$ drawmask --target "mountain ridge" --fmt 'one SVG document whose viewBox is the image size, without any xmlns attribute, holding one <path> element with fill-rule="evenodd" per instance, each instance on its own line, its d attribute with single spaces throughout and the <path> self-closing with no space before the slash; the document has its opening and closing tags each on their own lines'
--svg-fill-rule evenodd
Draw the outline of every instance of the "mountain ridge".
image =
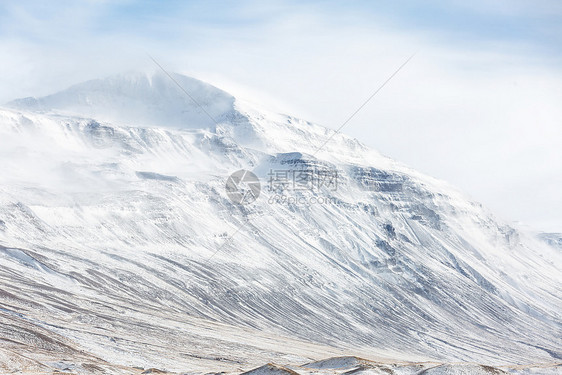
<svg viewBox="0 0 562 375">
<path fill-rule="evenodd" d="M 214 126 L 216 121 L 210 117 L 221 119 L 233 112 L 234 97 L 211 85 L 196 79 L 175 73 L 170 73 L 170 77 L 162 72 L 148 72 L 133 71 L 106 77 L 102 79 L 94 79 L 73 85 L 59 92 L 39 98 L 31 97 L 13 100 L 5 105 L 10 108 L 45 112 L 56 111 L 65 114 L 85 116 L 124 125 L 169 127 L 176 128 L 191 128 L 195 122 L 199 127 L 206 128 Z"/>
<path fill-rule="evenodd" d="M 158 366 L 181 360 L 171 350 L 148 344 L 145 355 L 134 340 L 148 327 L 162 341 L 168 336 L 186 344 L 172 332 L 176 321 L 195 319 L 293 336 L 301 340 L 363 353 L 404 353 L 413 358 L 476 361 L 488 364 L 546 362 L 560 359 L 561 299 L 558 290 L 560 252 L 529 235 L 498 221 L 486 210 L 445 183 L 423 175 L 381 155 L 345 135 L 337 134 L 320 153 L 316 150 L 334 131 L 291 117 L 254 109 L 234 100 L 235 113 L 212 126 L 195 122 L 184 128 L 119 125 L 106 120 L 14 109 L 0 110 L 0 169 L 11 172 L 0 176 L 0 254 L 4 267 L 0 272 L 0 281 L 7 295 L 0 295 L 1 303 L 86 346 L 89 352 L 120 364 L 137 363 L 147 354 Z M 268 189 L 268 176 L 273 170 L 312 171 L 321 167 L 338 173 L 338 187 L 283 191 L 286 196 L 305 200 L 308 204 L 271 201 L 277 193 Z M 227 175 L 239 169 L 253 170 L 262 182 L 262 194 L 252 205 L 240 206 L 230 201 L 224 188 Z M 247 358 L 242 345 L 226 335 L 222 347 L 235 358 Z M 202 353 L 217 353 L 198 335 L 189 338 L 206 349 Z M 329 204 L 317 204 L 319 196 L 329 199 Z M 163 311 L 153 322 L 150 318 L 159 309 Z M 188 334 L 197 324 L 181 329 Z"/>
</svg>

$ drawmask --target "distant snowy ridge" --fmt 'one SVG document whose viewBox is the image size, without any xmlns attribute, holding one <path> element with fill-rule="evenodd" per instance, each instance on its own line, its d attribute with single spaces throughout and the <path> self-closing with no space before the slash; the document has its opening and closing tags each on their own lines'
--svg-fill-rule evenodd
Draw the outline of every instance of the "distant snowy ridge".
<svg viewBox="0 0 562 375">
<path fill-rule="evenodd" d="M 540 233 L 538 236 L 541 240 L 554 247 L 560 248 L 562 251 L 562 233 Z"/>
</svg>

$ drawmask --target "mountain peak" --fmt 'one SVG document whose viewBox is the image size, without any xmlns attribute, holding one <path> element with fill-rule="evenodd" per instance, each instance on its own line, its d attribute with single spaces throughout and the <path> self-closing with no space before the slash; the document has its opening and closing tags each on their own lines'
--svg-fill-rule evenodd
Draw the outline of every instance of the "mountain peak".
<svg viewBox="0 0 562 375">
<path fill-rule="evenodd" d="M 96 79 L 80 83 L 58 92 L 41 98 L 29 98 L 17 99 L 7 104 L 9 107 L 33 111 L 52 112 L 88 117 L 130 126 L 151 126 L 181 128 L 205 128 L 214 127 L 215 123 L 234 111 L 234 97 L 227 93 L 209 84 L 190 77 L 175 73 L 168 75 L 162 72 L 149 73 L 141 72 L 127 72 L 100 79 Z"/>
</svg>

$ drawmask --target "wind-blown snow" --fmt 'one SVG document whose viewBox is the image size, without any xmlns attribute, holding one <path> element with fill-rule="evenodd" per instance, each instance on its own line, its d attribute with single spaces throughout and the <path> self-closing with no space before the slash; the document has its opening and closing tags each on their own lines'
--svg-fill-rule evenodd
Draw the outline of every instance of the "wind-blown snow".
<svg viewBox="0 0 562 375">
<path fill-rule="evenodd" d="M 46 112 L 53 112 L 90 117 L 119 124 L 139 126 L 154 126 L 180 128 L 197 128 L 214 127 L 214 120 L 220 120 L 233 113 L 234 98 L 220 89 L 195 79 L 177 74 L 171 74 L 176 83 L 163 73 L 148 74 L 132 72 L 101 79 L 93 80 L 75 85 L 63 91 L 39 99 L 33 98 L 18 99 L 7 105 L 11 107 Z M 189 92 L 196 99 L 197 104 L 181 91 L 177 84 Z"/>
<path fill-rule="evenodd" d="M 488 211 L 447 184 L 418 173 L 345 136 L 337 134 L 319 153 L 317 149 L 333 131 L 292 117 L 257 110 L 208 85 L 186 77 L 173 75 L 219 122 L 215 124 L 165 76 L 132 74 L 84 83 L 45 98 L 18 100 L 0 112 L 0 303 L 5 315 L 67 339 L 96 356 L 117 364 L 177 369 L 199 357 L 208 364 L 262 364 L 277 359 L 300 355 L 299 363 L 347 352 L 413 360 L 472 361 L 490 364 L 553 362 L 562 360 L 561 252 L 557 248 L 496 220 Z M 268 171 L 288 167 L 298 169 L 325 168 L 338 170 L 338 188 L 291 193 L 303 199 L 329 198 L 330 204 L 270 203 L 274 193 L 267 190 Z M 250 206 L 239 206 L 230 202 L 223 187 L 229 174 L 244 167 L 255 172 L 262 181 L 262 196 Z M 0 338 L 18 341 L 9 330 L 0 332 Z"/>
</svg>

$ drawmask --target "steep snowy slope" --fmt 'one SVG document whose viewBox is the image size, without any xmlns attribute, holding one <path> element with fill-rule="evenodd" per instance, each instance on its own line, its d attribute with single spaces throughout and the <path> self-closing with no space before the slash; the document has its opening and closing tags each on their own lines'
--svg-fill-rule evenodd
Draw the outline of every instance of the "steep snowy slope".
<svg viewBox="0 0 562 375">
<path fill-rule="evenodd" d="M 298 119 L 255 109 L 210 86 L 191 79 L 175 76 L 219 123 L 214 124 L 164 75 L 147 76 L 132 74 L 86 83 L 46 98 L 19 100 L 0 112 L 0 276 L 2 314 L 17 315 L 76 343 L 93 355 L 125 365 L 141 364 L 173 368 L 199 357 L 218 364 L 265 363 L 277 358 L 285 363 L 323 357 L 342 352 L 408 359 L 464 360 L 490 364 L 549 362 L 562 360 L 561 252 L 555 248 L 496 220 L 490 213 L 446 184 L 413 171 L 340 134 L 316 152 L 333 131 Z M 227 177 L 238 169 L 250 169 L 261 179 L 261 196 L 252 204 L 242 206 L 230 201 L 224 188 Z M 277 176 L 298 170 L 335 177 L 304 189 L 289 178 L 280 192 Z M 13 340 L 7 332 L 1 338 Z"/>
</svg>

